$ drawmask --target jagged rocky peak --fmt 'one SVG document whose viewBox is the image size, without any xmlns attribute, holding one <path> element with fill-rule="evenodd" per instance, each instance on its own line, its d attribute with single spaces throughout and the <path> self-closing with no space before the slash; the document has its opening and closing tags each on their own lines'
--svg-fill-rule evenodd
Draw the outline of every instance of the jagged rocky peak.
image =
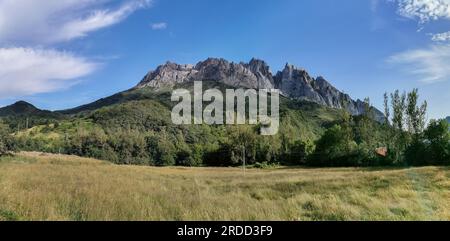
<svg viewBox="0 0 450 241">
<path fill-rule="evenodd" d="M 151 87 L 158 89 L 164 87 L 172 87 L 179 83 L 198 81 L 216 81 L 230 86 L 259 89 L 279 89 L 281 94 L 289 98 L 314 102 L 323 105 L 335 108 L 346 108 L 351 114 L 358 115 L 364 113 L 364 105 L 361 100 L 355 101 L 348 95 L 340 91 L 333 86 L 324 78 L 320 76 L 316 78 L 311 77 L 305 69 L 299 68 L 291 64 L 286 64 L 283 70 L 273 75 L 268 64 L 262 60 L 253 58 L 249 63 L 234 63 L 221 58 L 209 58 L 194 65 L 181 65 L 169 62 L 148 73 L 136 88 Z M 383 119 L 381 111 L 375 110 L 377 119 Z"/>
<path fill-rule="evenodd" d="M 286 64 L 285 68 L 281 71 L 276 74 L 275 79 L 275 88 L 280 89 L 281 93 L 285 96 L 298 99 L 312 101 L 321 104 L 325 104 L 319 94 L 316 92 L 311 84 L 314 80 L 304 69 L 298 68 L 290 64 Z"/>
<path fill-rule="evenodd" d="M 139 84 L 136 88 L 151 87 L 156 88 L 171 87 L 178 83 L 193 81 L 217 81 L 231 86 L 240 87 L 254 88 L 258 89 L 263 88 L 273 88 L 273 79 L 268 66 L 264 61 L 253 59 L 248 63 L 234 63 L 221 58 L 208 58 L 207 60 L 199 62 L 195 66 L 189 65 L 180 65 L 168 62 L 164 65 L 159 66 L 155 71 L 150 71 Z"/>
<path fill-rule="evenodd" d="M 258 85 L 257 87 L 258 89 L 262 89 L 267 88 L 267 89 L 274 88 L 274 84 L 275 85 L 273 76 L 269 66 L 265 61 L 258 59 L 252 58 L 251 61 L 245 66 L 256 76 Z"/>
<path fill-rule="evenodd" d="M 272 74 L 268 65 L 265 61 L 258 59 L 252 58 L 248 64 L 245 64 L 245 66 L 251 70 L 254 74 L 262 74 L 260 75 L 268 78 L 272 78 Z"/>
<path fill-rule="evenodd" d="M 214 67 L 212 68 L 223 69 L 228 69 L 230 65 L 230 62 L 222 58 L 208 58 L 207 60 L 201 61 L 195 65 L 195 69 L 204 69 Z"/>
<path fill-rule="evenodd" d="M 194 80 L 202 80 L 217 81 L 233 86 L 259 89 L 266 88 L 273 88 L 273 78 L 268 65 L 262 60 L 253 59 L 248 63 L 239 63 L 229 62 L 223 59 L 218 59 L 210 58 L 205 61 L 198 63 L 195 68 L 198 72 L 195 76 Z"/>
<path fill-rule="evenodd" d="M 234 62 L 229 62 L 223 59 L 210 58 L 205 61 L 198 63 L 195 68 L 198 72 L 191 80 L 203 81 L 204 80 L 209 81 L 213 81 L 222 82 L 228 85 L 239 87 L 238 86 L 253 88 L 256 86 L 256 79 L 252 72 L 242 64 L 232 63 Z"/>
<path fill-rule="evenodd" d="M 194 66 L 188 64 L 182 65 L 170 62 L 166 62 L 166 64 L 158 66 L 156 70 L 150 71 L 138 85 L 137 88 L 151 87 L 155 88 L 168 87 L 174 86 L 176 84 L 185 82 L 188 77 L 195 72 Z"/>
<path fill-rule="evenodd" d="M 305 69 L 301 68 L 299 68 L 291 64 L 287 63 L 282 71 L 277 72 L 277 73 L 274 78 L 275 80 L 275 87 L 282 89 L 284 85 L 286 89 L 286 86 L 290 86 L 292 84 L 310 84 L 313 80 L 313 78 L 307 73 Z"/>
<path fill-rule="evenodd" d="M 335 108 L 342 108 L 343 103 L 351 104 L 348 102 L 352 102 L 352 99 L 346 94 L 345 94 L 337 89 L 333 86 L 325 79 L 323 77 L 319 76 L 313 81 L 312 85 L 315 90 L 319 93 L 326 105 L 331 106 Z"/>
</svg>

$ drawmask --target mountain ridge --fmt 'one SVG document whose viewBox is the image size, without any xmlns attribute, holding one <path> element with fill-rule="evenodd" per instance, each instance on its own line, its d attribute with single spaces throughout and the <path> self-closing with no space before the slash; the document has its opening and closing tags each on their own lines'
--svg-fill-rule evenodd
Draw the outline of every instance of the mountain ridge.
<svg viewBox="0 0 450 241">
<path fill-rule="evenodd" d="M 199 62 L 195 65 L 191 64 L 180 64 L 169 62 L 159 66 L 154 70 L 149 72 L 134 88 L 139 89 L 149 87 L 158 89 L 161 88 L 172 88 L 177 84 L 195 81 L 217 81 L 234 87 L 238 87 L 258 89 L 279 89 L 281 94 L 289 98 L 313 102 L 330 107 L 339 109 L 345 108 L 353 115 L 362 115 L 365 111 L 364 102 L 360 100 L 354 100 L 347 94 L 337 89 L 322 76 L 315 78 L 311 77 L 305 69 L 299 68 L 291 64 L 286 64 L 283 70 L 272 73 L 268 64 L 264 61 L 259 59 L 253 58 L 247 63 L 242 62 L 238 63 L 230 62 L 222 58 L 210 58 Z M 384 117 L 382 112 L 374 108 L 375 119 L 379 121 L 383 121 Z"/>
<path fill-rule="evenodd" d="M 54 112 L 46 110 L 42 110 L 29 103 L 25 101 L 18 101 L 13 104 L 0 108 L 0 117 L 11 116 L 29 115 L 40 116 L 51 117 L 55 118 L 59 115 Z"/>
<path fill-rule="evenodd" d="M 253 58 L 247 63 L 242 62 L 238 63 L 230 62 L 222 58 L 209 58 L 194 65 L 190 64 L 178 64 L 169 61 L 153 70 L 148 72 L 144 77 L 135 87 L 95 101 L 87 104 L 64 110 L 50 111 L 41 110 L 26 102 L 20 101 L 12 105 L 6 107 L 0 108 L 0 116 L 24 114 L 49 115 L 76 114 L 85 111 L 91 111 L 101 107 L 132 100 L 145 99 L 150 96 L 138 92 L 147 88 L 158 90 L 161 89 L 172 89 L 177 85 L 184 84 L 194 81 L 210 81 L 219 83 L 236 88 L 271 89 L 279 89 L 282 96 L 296 100 L 312 102 L 328 107 L 339 109 L 345 108 L 353 115 L 359 115 L 364 114 L 366 108 L 364 102 L 360 100 L 353 100 L 349 95 L 342 92 L 337 89 L 323 77 L 319 76 L 315 78 L 311 77 L 305 69 L 299 68 L 291 64 L 286 64 L 283 70 L 272 74 L 270 67 L 265 61 L 259 59 Z M 382 112 L 375 108 L 373 110 L 375 120 L 380 121 L 384 121 L 384 116 Z"/>
</svg>

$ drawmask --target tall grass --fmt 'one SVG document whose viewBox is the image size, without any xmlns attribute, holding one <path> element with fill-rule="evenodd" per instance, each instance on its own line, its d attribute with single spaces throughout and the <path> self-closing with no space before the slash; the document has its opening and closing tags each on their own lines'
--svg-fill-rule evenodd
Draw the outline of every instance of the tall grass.
<svg viewBox="0 0 450 241">
<path fill-rule="evenodd" d="M 22 153 L 14 157 L 0 158 L 0 220 L 450 220 L 450 169 L 434 167 L 402 169 L 297 169 L 247 170 L 245 174 L 239 168 L 161 168 L 130 166 L 118 166 L 102 161 L 70 156 L 64 156 L 35 153 Z"/>
</svg>

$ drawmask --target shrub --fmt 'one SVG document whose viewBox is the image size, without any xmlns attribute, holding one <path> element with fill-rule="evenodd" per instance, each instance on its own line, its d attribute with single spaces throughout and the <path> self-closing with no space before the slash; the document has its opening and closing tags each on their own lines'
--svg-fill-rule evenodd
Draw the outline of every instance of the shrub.
<svg viewBox="0 0 450 241">
<path fill-rule="evenodd" d="M 176 149 L 172 142 L 168 140 L 167 136 L 164 133 L 163 135 L 153 136 L 147 138 L 147 148 L 149 151 L 153 160 L 153 164 L 157 166 L 168 166 L 176 164 L 177 154 Z"/>
<path fill-rule="evenodd" d="M 432 120 L 429 125 L 424 134 L 427 142 L 429 142 L 429 148 L 428 155 L 433 162 L 426 164 L 445 165 L 450 165 L 450 140 L 449 125 L 446 120 L 437 120 L 439 121 Z"/>
<path fill-rule="evenodd" d="M 8 154 L 12 152 L 16 151 L 16 144 L 12 136 L 10 135 L 9 128 L 7 125 L 3 124 L 3 122 L 0 122 L 0 156 Z"/>
<path fill-rule="evenodd" d="M 347 127 L 343 127 L 340 125 L 336 125 L 331 128 L 327 130 L 323 136 L 317 141 L 315 150 L 307 164 L 314 166 L 349 166 L 354 164 L 350 163 L 350 159 L 355 153 L 357 145 L 353 138 L 351 130 Z"/>
</svg>

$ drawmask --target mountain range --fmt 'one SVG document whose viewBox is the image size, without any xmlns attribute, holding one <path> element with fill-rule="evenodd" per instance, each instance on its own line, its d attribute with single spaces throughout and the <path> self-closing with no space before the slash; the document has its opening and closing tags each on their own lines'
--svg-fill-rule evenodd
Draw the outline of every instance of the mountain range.
<svg viewBox="0 0 450 241">
<path fill-rule="evenodd" d="M 342 109 L 346 109 L 356 117 L 351 119 L 356 124 L 365 119 L 356 116 L 363 114 L 367 108 L 362 101 L 353 99 L 333 86 L 322 77 L 313 78 L 303 69 L 287 64 L 284 69 L 273 74 L 267 64 L 261 60 L 253 59 L 247 63 L 235 63 L 220 59 L 210 58 L 195 65 L 182 65 L 168 62 L 151 71 L 134 87 L 88 104 L 65 110 L 57 111 L 40 110 L 31 104 L 21 101 L 0 109 L 0 120 L 6 125 L 16 138 L 19 150 L 58 153 L 98 158 L 120 164 L 156 165 L 221 166 L 235 165 L 237 160 L 233 150 L 241 150 L 241 145 L 246 145 L 254 151 L 247 152 L 248 160 L 289 164 L 304 164 L 307 148 L 312 147 L 329 129 L 342 121 Z M 172 109 L 177 103 L 171 101 L 172 90 L 181 88 L 193 91 L 193 81 L 202 81 L 204 90 L 214 88 L 223 91 L 231 88 L 278 89 L 281 94 L 279 105 L 280 122 L 278 134 L 270 137 L 258 135 L 259 126 L 249 125 L 175 125 L 171 118 Z M 384 125 L 371 121 L 370 131 L 375 144 L 385 138 Z M 373 116 L 379 121 L 384 120 L 383 113 L 373 108 Z"/>
<path fill-rule="evenodd" d="M 282 95 L 288 98 L 299 100 L 308 101 L 333 108 L 345 108 L 353 115 L 359 115 L 363 114 L 365 110 L 363 101 L 359 100 L 354 100 L 347 94 L 340 91 L 328 82 L 325 78 L 321 77 L 314 78 L 309 75 L 307 71 L 287 63 L 283 70 L 273 74 L 270 69 L 267 63 L 262 60 L 253 59 L 248 63 L 236 63 L 230 62 L 224 59 L 212 58 L 200 62 L 195 65 L 182 65 L 169 62 L 156 68 L 156 70 L 149 72 L 144 78 L 135 88 L 139 89 L 148 87 L 157 88 L 172 88 L 177 84 L 195 81 L 211 81 L 220 82 L 228 86 L 249 88 L 256 89 L 278 89 Z M 375 118 L 378 120 L 383 120 L 384 116 L 381 111 L 374 109 Z"/>
<path fill-rule="evenodd" d="M 71 109 L 53 112 L 40 110 L 28 103 L 21 101 L 9 106 L 0 109 L 0 117 L 15 115 L 30 115 L 47 116 L 55 118 L 62 114 L 76 114 L 85 111 L 94 110 L 106 106 L 131 100 L 137 100 L 141 98 L 139 90 L 147 89 L 151 89 L 155 91 L 172 89 L 178 85 L 188 84 L 194 81 L 205 81 L 217 83 L 236 88 L 271 89 L 278 89 L 283 97 L 294 100 L 312 102 L 324 106 L 337 109 L 345 108 L 353 115 L 359 115 L 363 114 L 365 110 L 363 101 L 359 100 L 354 100 L 347 94 L 340 91 L 331 84 L 324 78 L 320 76 L 316 78 L 311 77 L 306 70 L 297 67 L 287 63 L 284 69 L 273 74 L 266 62 L 254 58 L 247 63 L 235 63 L 219 58 L 209 58 L 194 65 L 188 64 L 180 64 L 168 62 L 151 71 L 133 88 L 79 107 Z M 374 116 L 376 120 L 381 121 L 385 118 L 382 112 L 374 108 Z"/>
</svg>

